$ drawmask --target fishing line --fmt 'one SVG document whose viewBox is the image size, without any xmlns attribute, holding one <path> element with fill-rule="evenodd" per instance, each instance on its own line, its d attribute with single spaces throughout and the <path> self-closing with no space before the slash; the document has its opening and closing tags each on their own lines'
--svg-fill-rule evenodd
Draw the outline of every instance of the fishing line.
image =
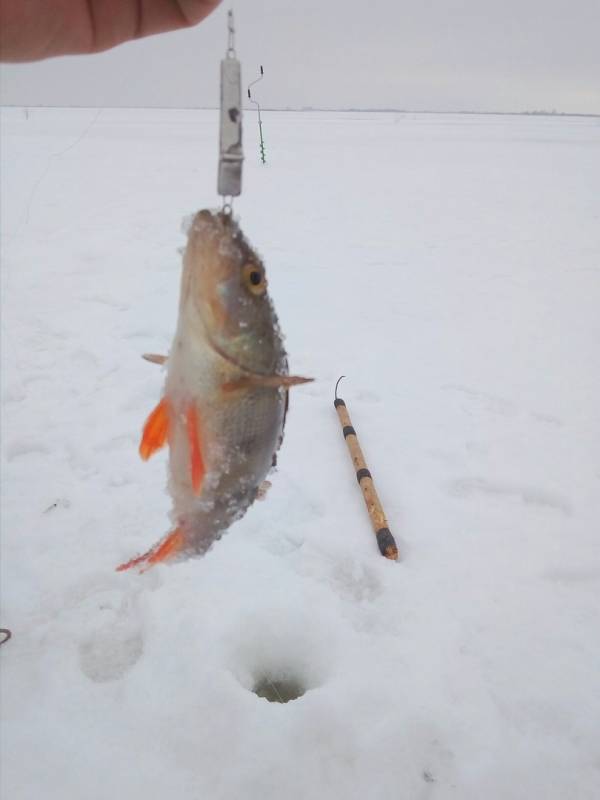
<svg viewBox="0 0 600 800">
<path fill-rule="evenodd" d="M 7 241 L 9 245 L 18 235 L 23 225 L 27 226 L 29 222 L 31 206 L 35 195 L 40 185 L 49 172 L 53 164 L 55 159 L 59 158 L 77 146 L 87 135 L 97 122 L 104 108 L 100 106 L 92 119 L 72 143 L 60 151 L 50 154 L 45 168 L 32 187 L 23 216 L 15 231 Z"/>
<path fill-rule="evenodd" d="M 12 234 L 7 238 L 2 247 L 2 260 L 5 262 L 6 248 L 18 238 L 22 228 L 29 226 L 31 208 L 39 187 L 47 176 L 54 165 L 55 161 L 77 146 L 87 135 L 97 122 L 104 108 L 100 106 L 91 120 L 71 143 L 61 150 L 50 154 L 45 167 L 32 186 L 21 218 Z M 22 372 L 21 361 L 18 347 L 13 340 L 12 333 L 2 318 L 1 328 L 3 337 L 8 341 L 9 346 L 13 352 L 14 359 L 19 372 Z M 12 273 L 10 257 L 5 266 L 2 291 L 5 299 L 11 294 L 12 286 Z M 25 116 L 28 121 L 29 116 Z"/>
<path fill-rule="evenodd" d="M 279 700 L 279 702 L 283 704 L 285 702 L 283 698 L 277 688 L 277 687 L 274 682 L 272 682 L 267 676 L 266 680 L 267 682 L 271 687 L 277 696 Z"/>
</svg>

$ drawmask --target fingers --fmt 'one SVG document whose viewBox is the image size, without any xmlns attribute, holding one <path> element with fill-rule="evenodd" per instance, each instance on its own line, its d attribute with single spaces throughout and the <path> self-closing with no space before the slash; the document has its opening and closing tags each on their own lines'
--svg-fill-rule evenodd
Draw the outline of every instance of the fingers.
<svg viewBox="0 0 600 800">
<path fill-rule="evenodd" d="M 126 5 L 130 7 L 127 32 L 123 29 L 117 32 L 117 36 L 123 36 L 122 41 L 146 36 L 192 26 L 197 24 L 205 18 L 219 4 L 220 0 L 135 0 L 125 3 L 120 0 L 101 0 L 90 4 L 94 6 L 102 6 L 109 7 L 109 12 L 98 16 L 96 22 L 98 40 L 101 45 L 98 49 L 107 49 L 102 45 L 104 27 L 108 30 L 116 12 L 120 9 L 122 14 Z"/>
<path fill-rule="evenodd" d="M 99 52 L 133 39 L 192 26 L 201 21 L 219 4 L 220 0 L 55 0 L 51 4 L 44 0 L 0 0 L 0 60 L 17 62 L 31 61 L 53 56 Z"/>
</svg>

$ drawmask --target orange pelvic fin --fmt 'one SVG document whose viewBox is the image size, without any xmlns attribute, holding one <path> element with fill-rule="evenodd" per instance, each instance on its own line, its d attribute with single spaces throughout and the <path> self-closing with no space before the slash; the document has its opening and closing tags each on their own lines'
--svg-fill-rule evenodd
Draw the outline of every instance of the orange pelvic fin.
<svg viewBox="0 0 600 800">
<path fill-rule="evenodd" d="M 151 455 L 164 446 L 167 440 L 169 429 L 169 405 L 167 399 L 163 397 L 159 403 L 151 413 L 145 423 L 139 449 L 140 456 L 145 460 L 149 459 Z"/>
<path fill-rule="evenodd" d="M 168 561 L 175 557 L 183 549 L 184 543 L 184 537 L 182 532 L 177 528 L 166 536 L 154 547 L 146 553 L 140 556 L 133 558 L 117 567 L 115 571 L 122 572 L 134 567 L 140 567 L 140 572 L 144 572 L 155 564 Z"/>
<path fill-rule="evenodd" d="M 187 410 L 186 417 L 189 448 L 191 477 L 192 481 L 192 486 L 195 494 L 199 494 L 205 471 L 200 445 L 199 424 L 197 411 L 195 405 L 190 405 Z"/>
<path fill-rule="evenodd" d="M 297 376 L 277 375 L 268 376 L 254 375 L 245 376 L 235 381 L 228 382 L 222 385 L 222 391 L 229 392 L 244 389 L 258 387 L 270 387 L 274 388 L 285 387 L 287 388 L 293 386 L 311 382 L 315 379 Z"/>
</svg>

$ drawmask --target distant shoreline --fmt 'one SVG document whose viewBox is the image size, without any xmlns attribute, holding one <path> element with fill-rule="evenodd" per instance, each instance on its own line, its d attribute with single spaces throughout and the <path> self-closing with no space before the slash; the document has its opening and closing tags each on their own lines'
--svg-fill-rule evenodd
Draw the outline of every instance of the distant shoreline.
<svg viewBox="0 0 600 800">
<path fill-rule="evenodd" d="M 452 115 L 495 116 L 561 117 L 600 118 L 600 113 L 567 112 L 538 110 L 528 111 L 485 111 L 463 110 L 441 111 L 428 109 L 422 110 L 387 108 L 342 108 L 310 107 L 294 108 L 290 107 L 282 108 L 265 107 L 261 111 L 270 112 L 313 113 L 370 113 Z M 178 111 L 218 111 L 217 107 L 169 106 L 107 106 L 101 108 L 108 110 L 130 110 L 134 111 L 153 110 Z M 101 107 L 95 106 L 71 105 L 72 106 L 54 105 L 1 104 L 0 108 L 43 109 L 95 109 Z M 254 108 L 245 108 L 244 110 L 252 111 Z"/>
</svg>

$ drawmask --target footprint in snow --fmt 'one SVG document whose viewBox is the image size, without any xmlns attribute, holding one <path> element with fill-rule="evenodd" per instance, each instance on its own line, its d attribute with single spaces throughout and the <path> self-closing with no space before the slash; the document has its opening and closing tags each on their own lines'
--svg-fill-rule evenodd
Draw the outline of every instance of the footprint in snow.
<svg viewBox="0 0 600 800">
<path fill-rule="evenodd" d="M 79 610 L 83 613 L 82 626 L 83 630 L 78 649 L 80 667 L 85 675 L 94 682 L 110 682 L 123 677 L 138 661 L 144 649 L 144 639 L 142 626 L 137 604 L 137 593 L 128 592 L 118 588 L 106 588 L 97 590 L 83 599 Z"/>
<path fill-rule="evenodd" d="M 373 391 L 369 390 L 361 390 L 357 392 L 357 400 L 365 403 L 369 403 L 376 404 L 381 403 L 381 396 L 377 393 Z"/>
<path fill-rule="evenodd" d="M 372 603 L 380 597 L 383 591 L 382 581 L 375 569 L 351 557 L 345 557 L 338 560 L 336 564 L 332 567 L 330 575 L 331 585 L 342 599 L 353 601 L 359 604 L 364 603 Z"/>
<path fill-rule="evenodd" d="M 447 487 L 450 494 L 457 497 L 467 497 L 475 495 L 486 495 L 490 497 L 503 497 L 516 499 L 526 505 L 549 509 L 560 512 L 566 516 L 571 516 L 573 510 L 569 501 L 557 493 L 548 491 L 537 487 L 515 484 L 491 482 L 479 477 L 465 477 L 448 482 Z"/>
<path fill-rule="evenodd" d="M 563 423 L 561 419 L 555 416 L 549 414 L 545 414 L 540 412 L 536 412 L 532 411 L 531 416 L 534 420 L 542 424 L 551 426 L 556 427 L 562 427 Z"/>
<path fill-rule="evenodd" d="M 503 397 L 482 391 L 477 390 L 470 387 L 457 384 L 446 384 L 441 387 L 443 390 L 455 393 L 458 397 L 462 397 L 464 402 L 463 408 L 465 412 L 472 415 L 476 413 L 488 413 L 503 416 L 515 416 L 516 409 L 513 403 Z"/>
<path fill-rule="evenodd" d="M 34 455 L 45 455 L 51 452 L 51 447 L 38 439 L 30 438 L 19 438 L 8 443 L 5 452 L 7 461 L 11 462 L 19 458 Z"/>
<path fill-rule="evenodd" d="M 94 369 L 98 367 L 99 361 L 97 357 L 90 350 L 79 349 L 69 355 L 71 364 L 74 369 L 83 369 L 87 368 Z"/>
<path fill-rule="evenodd" d="M 26 399 L 27 395 L 23 383 L 12 383 L 4 388 L 2 395 L 2 403 L 19 403 Z"/>
</svg>

